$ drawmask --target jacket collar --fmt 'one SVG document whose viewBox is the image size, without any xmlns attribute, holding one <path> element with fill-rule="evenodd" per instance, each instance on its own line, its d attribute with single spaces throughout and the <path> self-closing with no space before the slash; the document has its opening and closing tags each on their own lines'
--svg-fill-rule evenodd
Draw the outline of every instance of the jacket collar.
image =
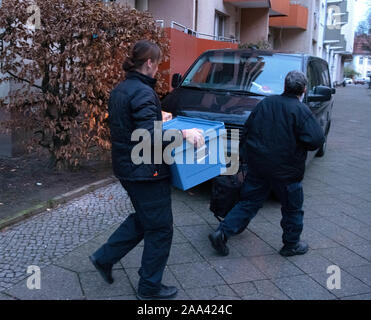
<svg viewBox="0 0 371 320">
<path fill-rule="evenodd" d="M 129 79 L 138 79 L 145 84 L 153 88 L 155 87 L 157 81 L 156 79 L 143 74 L 136 71 L 131 71 L 127 73 L 126 78 Z"/>
<path fill-rule="evenodd" d="M 281 96 L 287 96 L 285 97 L 295 98 L 299 100 L 297 96 L 295 94 L 289 93 L 284 92 L 284 93 L 281 94 Z"/>
</svg>

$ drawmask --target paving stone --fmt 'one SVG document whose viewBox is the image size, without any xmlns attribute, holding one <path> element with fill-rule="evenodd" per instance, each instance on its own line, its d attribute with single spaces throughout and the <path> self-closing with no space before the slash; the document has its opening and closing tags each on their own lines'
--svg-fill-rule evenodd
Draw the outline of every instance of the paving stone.
<svg viewBox="0 0 371 320">
<path fill-rule="evenodd" d="M 340 299 L 342 300 L 365 300 L 370 301 L 371 299 L 371 292 L 370 294 L 366 294 L 350 296 L 344 297 Z"/>
<path fill-rule="evenodd" d="M 275 278 L 303 274 L 303 272 L 293 264 L 286 259 L 277 254 L 271 255 L 252 257 L 249 261 L 269 278 Z"/>
<path fill-rule="evenodd" d="M 338 213 L 336 216 L 330 217 L 327 219 L 330 221 L 352 232 L 357 233 L 358 233 L 358 230 L 364 226 L 364 223 L 354 218 L 342 213 Z"/>
<path fill-rule="evenodd" d="M 288 257 L 287 258 L 288 260 L 293 263 L 300 269 L 306 273 L 312 273 L 321 272 L 325 273 L 328 267 L 328 266 L 333 265 L 333 262 L 325 258 L 316 252 L 311 250 L 306 253 L 307 254 Z"/>
<path fill-rule="evenodd" d="M 208 260 L 217 260 L 224 259 L 226 258 L 220 255 L 219 255 L 217 251 L 213 248 L 210 242 L 211 241 L 202 241 L 198 242 L 192 242 L 192 244 L 202 257 L 203 257 Z M 232 258 L 241 257 L 242 255 L 234 248 L 233 244 L 229 243 L 228 242 L 229 252 L 228 258 Z"/>
<path fill-rule="evenodd" d="M 366 240 L 347 230 L 324 218 L 322 219 L 318 219 L 318 221 L 310 224 L 310 227 L 321 233 L 323 235 L 345 246 L 350 245 L 360 245 L 369 244 L 369 241 Z"/>
<path fill-rule="evenodd" d="M 348 272 L 365 283 L 369 286 L 371 287 L 371 264 L 370 264 L 362 266 L 346 268 Z"/>
<path fill-rule="evenodd" d="M 237 296 L 243 297 L 245 296 L 258 294 L 258 290 L 255 284 L 254 285 L 254 281 L 248 281 L 250 282 L 246 282 L 231 284 L 230 287 L 239 295 Z M 266 281 L 264 280 L 259 280 L 262 281 Z"/>
<path fill-rule="evenodd" d="M 88 257 L 95 252 L 100 246 L 100 245 L 93 241 L 91 241 L 79 247 L 70 253 L 55 261 L 54 265 L 60 266 L 66 269 L 77 272 L 96 271 L 96 269 Z M 122 269 L 122 266 L 120 264 L 116 264 L 112 267 L 115 269 Z"/>
<path fill-rule="evenodd" d="M 93 298 L 102 298 L 118 296 L 125 295 L 133 295 L 135 292 L 130 283 L 128 278 L 126 274 L 123 270 L 113 270 L 112 275 L 114 279 L 113 285 L 106 283 L 98 272 L 87 272 L 79 273 L 82 288 L 85 295 L 88 299 Z"/>
<path fill-rule="evenodd" d="M 250 262 L 251 260 L 247 258 L 236 258 L 234 259 L 214 260 L 210 261 L 214 268 L 223 278 L 228 284 L 238 283 L 256 280 L 265 279 L 268 277 L 261 272 Z"/>
<path fill-rule="evenodd" d="M 313 249 L 328 248 L 337 247 L 341 246 L 340 244 L 336 242 L 316 231 L 309 227 L 304 222 L 304 226 L 303 231 L 301 237 L 302 240 L 308 243 L 309 247 Z"/>
<path fill-rule="evenodd" d="M 327 280 L 332 275 L 325 272 L 310 274 L 308 275 L 315 280 L 330 292 L 339 298 L 342 297 L 366 293 L 371 293 L 371 288 L 343 270 L 341 270 L 341 289 L 327 289 Z"/>
<path fill-rule="evenodd" d="M 8 295 L 0 293 L 0 301 L 9 300 L 16 300 L 16 299 Z"/>
<path fill-rule="evenodd" d="M 141 267 L 141 261 L 144 247 L 140 246 L 136 246 L 138 247 L 133 248 L 127 255 L 120 260 L 121 265 L 126 269 L 127 268 L 137 268 Z"/>
<path fill-rule="evenodd" d="M 215 230 L 208 225 L 206 223 L 205 225 L 185 226 L 178 227 L 178 228 L 182 234 L 186 237 L 186 239 L 192 243 L 196 243 L 204 241 L 209 241 L 208 239 L 208 235 Z"/>
<path fill-rule="evenodd" d="M 355 253 L 371 262 L 371 243 L 368 245 L 360 245 L 362 246 L 356 245 L 352 246 L 354 245 L 348 247 L 351 251 L 355 252 Z"/>
<path fill-rule="evenodd" d="M 116 225 L 112 226 L 105 231 L 101 233 L 96 237 L 92 239 L 94 241 L 101 245 L 102 245 L 107 242 L 108 238 L 115 232 L 120 225 L 121 223 L 117 224 L 114 224 Z"/>
<path fill-rule="evenodd" d="M 336 299 L 336 297 L 329 292 L 312 279 L 307 275 L 297 275 L 299 276 L 294 276 L 274 279 L 273 281 L 286 295 L 292 299 L 297 300 L 323 300 Z"/>
<path fill-rule="evenodd" d="M 178 281 L 180 282 L 182 286 L 185 290 L 193 288 L 207 287 L 215 285 L 225 285 L 225 281 L 223 279 L 208 263 L 204 262 L 195 262 L 197 263 L 192 263 L 176 265 L 173 265 L 169 267 Z"/>
<path fill-rule="evenodd" d="M 174 286 L 178 288 L 178 290 L 179 290 L 183 289 L 180 283 L 175 277 L 172 271 L 169 267 L 165 267 L 164 273 L 163 276 L 162 283 L 169 286 Z M 126 273 L 128 276 L 131 284 L 135 291 L 137 292 L 139 279 L 138 268 L 125 268 Z"/>
<path fill-rule="evenodd" d="M 178 215 L 189 214 L 193 214 L 195 213 L 184 201 L 174 200 L 172 198 L 172 209 L 173 215 Z"/>
<path fill-rule="evenodd" d="M 25 280 L 20 282 L 5 293 L 22 300 L 72 300 L 83 299 L 83 295 L 77 274 L 62 268 L 53 265 L 45 268 L 46 269 L 41 269 L 41 289 L 35 289 L 31 290 L 27 288 L 27 281 Z"/>
<path fill-rule="evenodd" d="M 187 201 L 187 206 L 194 212 L 200 215 L 208 215 L 210 216 L 215 220 L 214 214 L 210 211 L 210 203 L 203 200 L 194 200 L 192 201 Z"/>
<path fill-rule="evenodd" d="M 225 286 L 205 287 L 201 288 L 187 289 L 186 291 L 189 296 L 192 300 L 205 300 L 220 299 L 224 300 L 230 298 L 234 299 L 238 299 L 239 298 L 237 294 L 228 286 L 224 285 Z"/>
<path fill-rule="evenodd" d="M 368 261 L 360 256 L 354 253 L 348 249 L 344 247 L 336 247 L 338 248 L 333 248 L 319 249 L 314 252 L 316 252 L 324 257 L 329 260 L 333 262 L 333 264 L 337 265 L 341 268 L 356 266 L 360 266 L 363 265 L 368 264 Z"/>
<path fill-rule="evenodd" d="M 137 295 L 125 295 L 121 296 L 107 297 L 96 298 L 86 299 L 89 300 L 138 300 L 136 296 Z"/>
<path fill-rule="evenodd" d="M 277 251 L 272 248 L 272 247 L 252 233 L 247 233 L 246 231 L 246 237 L 242 239 L 235 239 L 231 238 L 229 242 L 229 243 L 233 245 L 234 248 L 244 256 L 246 257 L 263 255 L 267 255 L 276 253 Z"/>
<path fill-rule="evenodd" d="M 267 296 L 271 297 L 275 299 L 284 300 L 289 300 L 289 297 L 280 290 L 272 281 L 268 280 L 261 280 L 257 281 L 254 281 L 254 284 L 257 289 L 258 293 Z"/>
<path fill-rule="evenodd" d="M 184 212 L 180 213 L 174 213 L 173 215 L 174 225 L 178 227 L 183 226 L 185 226 L 206 225 L 206 221 L 201 217 L 197 214 L 193 212 Z"/>
<path fill-rule="evenodd" d="M 254 294 L 252 295 L 244 296 L 243 295 L 242 300 L 264 300 L 262 301 L 271 300 L 279 300 L 281 299 L 277 299 L 271 296 L 266 295 L 262 294 Z"/>
<path fill-rule="evenodd" d="M 173 228 L 174 232 L 173 235 L 172 244 L 175 244 L 186 243 L 189 241 L 186 238 L 180 231 L 177 227 L 175 227 Z"/>
<path fill-rule="evenodd" d="M 363 238 L 369 241 L 371 241 L 371 227 L 369 226 L 362 226 L 362 228 L 361 226 L 357 232 L 358 235 Z"/>
<path fill-rule="evenodd" d="M 266 238 L 263 236 L 267 235 L 276 234 L 281 236 L 282 234 L 282 230 L 280 226 L 276 224 L 274 224 L 270 222 L 254 222 L 254 220 L 252 220 L 248 227 L 248 229 L 257 235 L 261 238 Z"/>
<path fill-rule="evenodd" d="M 184 243 L 182 244 L 176 244 L 172 245 L 169 258 L 168 261 L 167 265 L 180 264 L 195 262 L 204 261 L 204 260 L 196 250 L 188 243 Z"/>
</svg>

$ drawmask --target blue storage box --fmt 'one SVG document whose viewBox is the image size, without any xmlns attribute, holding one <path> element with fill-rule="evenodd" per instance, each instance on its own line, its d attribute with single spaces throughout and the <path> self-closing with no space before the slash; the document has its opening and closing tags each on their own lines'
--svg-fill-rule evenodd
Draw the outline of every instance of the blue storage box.
<svg viewBox="0 0 371 320">
<path fill-rule="evenodd" d="M 175 160 L 174 164 L 170 165 L 170 169 L 172 177 L 172 185 L 182 190 L 186 190 L 200 184 L 221 174 L 226 171 L 225 166 L 224 141 L 226 132 L 224 122 L 212 121 L 202 119 L 179 116 L 171 120 L 164 123 L 163 128 L 164 131 L 171 129 L 179 129 L 179 130 L 196 128 L 202 130 L 205 138 L 205 145 L 197 149 L 191 144 L 184 139 L 183 144 L 172 151 L 172 156 Z"/>
</svg>

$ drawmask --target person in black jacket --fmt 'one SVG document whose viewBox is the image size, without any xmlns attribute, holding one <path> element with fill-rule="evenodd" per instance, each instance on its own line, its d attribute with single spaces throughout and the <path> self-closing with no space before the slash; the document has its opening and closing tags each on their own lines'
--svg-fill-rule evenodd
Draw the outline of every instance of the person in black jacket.
<svg viewBox="0 0 371 320">
<path fill-rule="evenodd" d="M 135 164 L 132 158 L 132 150 L 138 142 L 132 140 L 132 135 L 135 130 L 142 129 L 149 133 L 150 138 L 151 156 L 156 148 L 164 149 L 167 144 L 162 142 L 158 145 L 154 138 L 156 121 L 162 121 L 164 114 L 168 119 L 170 114 L 162 113 L 159 99 L 154 90 L 156 82 L 155 77 L 161 57 L 161 52 L 158 46 L 150 41 L 142 40 L 135 44 L 130 57 L 126 59 L 123 67 L 126 72 L 126 80 L 122 82 L 111 92 L 109 102 L 109 121 L 112 145 L 112 163 L 114 173 L 128 193 L 136 213 L 129 216 L 109 238 L 105 244 L 89 257 L 92 262 L 106 282 L 113 283 L 112 270 L 113 265 L 119 261 L 131 250 L 144 239 L 144 245 L 137 295 L 138 299 L 164 299 L 174 297 L 177 292 L 177 288 L 162 285 L 162 277 L 169 254 L 173 235 L 173 219 L 171 205 L 170 172 L 168 167 L 164 162 L 156 163 L 153 158 L 150 163 Z M 178 132 L 191 143 L 200 146 L 204 144 L 203 134 L 195 128 Z M 162 124 L 159 132 L 162 136 Z"/>
<path fill-rule="evenodd" d="M 282 95 L 269 96 L 261 101 L 255 108 L 244 125 L 243 138 L 240 142 L 240 153 L 246 164 L 247 173 L 240 192 L 240 200 L 227 215 L 225 219 L 221 222 L 216 232 L 209 235 L 212 246 L 222 255 L 228 255 L 229 250 L 226 244 L 228 238 L 239 233 L 246 228 L 251 220 L 262 206 L 272 188 L 280 200 L 282 216 L 281 225 L 283 232 L 282 240 L 284 245 L 280 251 L 280 255 L 287 256 L 307 253 L 308 245 L 299 239 L 303 228 L 303 191 L 301 182 L 304 176 L 307 151 L 313 151 L 321 147 L 325 141 L 324 132 L 308 107 L 300 101 L 306 91 L 307 80 L 304 74 L 298 71 L 292 71 L 285 77 L 285 89 Z"/>
</svg>

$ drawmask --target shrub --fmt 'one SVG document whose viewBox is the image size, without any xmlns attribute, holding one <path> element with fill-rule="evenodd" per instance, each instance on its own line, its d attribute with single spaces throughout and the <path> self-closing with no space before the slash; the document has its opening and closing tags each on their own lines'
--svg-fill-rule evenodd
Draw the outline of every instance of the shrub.
<svg viewBox="0 0 371 320">
<path fill-rule="evenodd" d="M 23 0 L 4 0 L 0 9 L 0 38 L 4 43 L 0 58 L 2 65 L 2 73 L 6 75 L 0 81 L 11 81 L 20 87 L 10 91 L 8 96 L 0 100 L 0 106 L 12 114 L 22 115 L 5 123 L 6 128 L 22 128 L 32 133 L 32 138 L 26 141 L 29 150 L 46 148 L 51 154 L 51 166 L 63 167 L 67 166 L 71 167 L 78 166 L 81 160 L 88 159 L 92 156 L 106 154 L 110 147 L 107 106 L 109 95 L 114 86 L 124 79 L 122 64 L 133 44 L 140 39 L 148 39 L 157 43 L 163 51 L 166 61 L 168 57 L 168 42 L 162 30 L 158 28 L 150 14 L 114 4 L 104 4 L 100 1 L 88 0 L 41 0 L 37 1 Z M 159 74 L 157 90 L 160 95 L 165 94 L 168 89 L 164 76 Z M 29 27 L 31 19 L 34 27 Z"/>
</svg>

